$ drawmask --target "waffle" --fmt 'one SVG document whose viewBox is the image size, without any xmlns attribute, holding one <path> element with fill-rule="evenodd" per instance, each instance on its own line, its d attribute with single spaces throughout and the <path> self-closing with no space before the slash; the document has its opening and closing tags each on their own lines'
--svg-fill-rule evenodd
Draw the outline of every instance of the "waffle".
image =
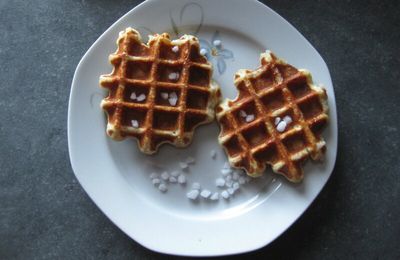
<svg viewBox="0 0 400 260">
<path fill-rule="evenodd" d="M 214 118 L 214 109 L 220 98 L 219 87 L 211 81 L 212 73 L 211 64 L 199 52 L 199 43 L 196 37 L 184 34 L 180 39 L 172 41 L 167 33 L 151 35 L 147 44 L 142 43 L 140 34 L 132 28 L 128 28 L 121 32 L 117 41 L 118 50 L 108 58 L 115 69 L 109 74 L 100 76 L 100 85 L 109 91 L 108 96 L 102 100 L 101 105 L 107 115 L 108 122 L 106 132 L 113 140 L 122 140 L 128 137 L 136 138 L 140 149 L 143 153 L 152 154 L 156 152 L 161 144 L 168 143 L 181 147 L 189 145 L 193 137 L 194 129 L 199 125 L 211 122 Z"/>
<path fill-rule="evenodd" d="M 328 120 L 328 114 L 327 97 L 325 89 L 313 85 L 311 74 L 305 70 L 299 70 L 279 59 L 268 50 L 260 56 L 261 66 L 255 70 L 239 70 L 235 75 L 234 83 L 239 93 L 235 100 L 225 99 L 216 109 L 217 119 L 221 127 L 219 142 L 227 153 L 231 166 L 244 169 L 249 176 L 256 177 L 261 175 L 265 170 L 267 164 L 271 165 L 274 172 L 284 175 L 287 179 L 293 182 L 300 182 L 303 178 L 302 163 L 309 157 L 314 160 L 320 160 L 326 148 L 325 141 L 321 138 L 321 133 Z"/>
</svg>

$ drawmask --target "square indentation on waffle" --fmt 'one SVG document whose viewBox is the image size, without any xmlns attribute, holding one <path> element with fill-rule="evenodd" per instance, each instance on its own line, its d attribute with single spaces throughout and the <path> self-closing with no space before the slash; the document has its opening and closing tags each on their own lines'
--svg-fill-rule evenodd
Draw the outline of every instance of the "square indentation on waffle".
<svg viewBox="0 0 400 260">
<path fill-rule="evenodd" d="M 162 63 L 161 62 L 158 66 L 157 71 L 157 80 L 161 82 L 168 82 L 175 83 L 179 82 L 182 77 L 182 65 L 173 65 Z"/>
<path fill-rule="evenodd" d="M 133 56 L 146 57 L 150 55 L 150 51 L 148 47 L 143 44 L 136 41 L 130 41 L 126 48 L 127 48 L 127 54 L 131 56 Z"/>
<path fill-rule="evenodd" d="M 303 131 L 298 131 L 293 133 L 292 133 L 289 135 L 285 136 L 282 142 L 285 146 L 286 147 L 289 154 L 294 154 L 303 150 L 306 149 L 307 145 L 307 140 L 304 135 Z"/>
<path fill-rule="evenodd" d="M 189 84 L 195 86 L 203 87 L 207 87 L 209 84 L 210 80 L 210 76 L 209 69 L 204 68 L 199 66 L 194 65 L 189 68 Z"/>
<path fill-rule="evenodd" d="M 207 62 L 206 58 L 202 55 L 199 52 L 199 47 L 197 46 L 191 46 L 190 50 L 189 59 L 189 60 L 194 62 L 203 63 Z"/>
<path fill-rule="evenodd" d="M 254 155 L 255 160 L 260 163 L 267 162 L 270 164 L 274 164 L 281 160 L 280 159 L 279 155 L 281 154 L 278 151 L 275 143 L 274 142 L 270 142 L 269 144 L 255 152 Z"/>
<path fill-rule="evenodd" d="M 270 137 L 267 130 L 265 125 L 264 122 L 259 122 L 256 124 L 251 126 L 244 130 L 242 130 L 242 134 L 247 143 L 251 146 L 249 147 L 255 147 L 267 142 L 269 141 L 267 141 Z"/>
<path fill-rule="evenodd" d="M 199 123 L 207 120 L 207 116 L 203 114 L 200 114 L 188 112 L 186 113 L 185 114 L 184 130 L 185 132 L 189 132 L 193 131 L 196 126 L 200 124 Z"/>
<path fill-rule="evenodd" d="M 321 134 L 327 123 L 327 118 L 323 117 L 320 118 L 316 120 L 311 121 L 313 122 L 309 122 L 309 126 L 311 130 L 317 139 L 320 139 Z"/>
<path fill-rule="evenodd" d="M 221 128 L 221 132 L 220 136 L 222 137 L 229 133 L 230 133 L 234 130 L 233 125 L 227 115 L 225 115 L 219 119 L 220 124 Z"/>
<path fill-rule="evenodd" d="M 306 120 L 314 118 L 323 113 L 323 107 L 322 109 L 321 103 L 318 96 L 314 96 L 312 97 L 299 102 L 298 105 L 299 108 L 303 114 L 304 119 Z"/>
<path fill-rule="evenodd" d="M 283 79 L 281 80 L 286 80 L 294 76 L 298 73 L 298 70 L 294 67 L 288 64 L 276 64 L 276 68 L 278 69 L 280 76 Z"/>
<path fill-rule="evenodd" d="M 151 86 L 145 85 L 133 84 L 127 83 L 125 85 L 123 98 L 125 102 L 134 103 L 146 103 L 150 87 Z"/>
<path fill-rule="evenodd" d="M 176 107 L 179 105 L 181 93 L 181 89 L 177 87 L 164 87 L 158 86 L 156 90 L 156 94 L 155 103 L 158 106 L 167 106 Z"/>
<path fill-rule="evenodd" d="M 290 131 L 292 128 L 296 126 L 296 122 L 299 122 L 299 120 L 298 116 L 294 113 L 292 108 L 287 107 L 283 109 L 278 111 L 277 112 L 270 116 L 271 122 L 271 123 L 275 128 L 277 127 L 277 123 L 275 122 L 276 118 L 280 118 L 280 120 L 284 120 L 286 118 L 284 117 L 289 117 L 291 120 L 291 122 L 286 125 L 284 132 Z"/>
<path fill-rule="evenodd" d="M 244 83 L 243 81 L 239 83 L 237 87 L 238 91 L 238 98 L 236 99 L 240 100 L 243 100 L 247 98 L 251 95 L 249 91 L 247 85 L 246 87 L 245 81 Z"/>
<path fill-rule="evenodd" d="M 307 81 L 306 77 L 302 77 L 300 78 L 295 80 L 287 84 L 287 86 L 290 91 L 294 97 L 295 99 L 299 99 L 311 93 L 312 92 L 311 89 L 307 83 Z"/>
<path fill-rule="evenodd" d="M 146 117 L 147 111 L 143 109 L 133 108 L 124 107 L 122 112 L 121 121 L 121 125 L 125 127 L 141 128 L 144 124 L 145 119 Z"/>
<path fill-rule="evenodd" d="M 264 106 L 268 112 L 272 112 L 285 106 L 286 102 L 281 89 L 276 89 L 276 90 L 269 92 L 265 94 L 261 98 L 261 100 Z"/>
<path fill-rule="evenodd" d="M 175 130 L 177 129 L 177 125 L 179 114 L 178 112 L 166 111 L 158 110 L 154 110 L 153 117 L 153 127 L 154 129 L 165 130 L 172 131 L 170 130 Z"/>
<path fill-rule="evenodd" d="M 151 70 L 152 64 L 151 62 L 135 61 L 127 61 L 126 64 L 126 77 L 129 79 L 135 79 L 144 80 L 149 79 Z"/>
<path fill-rule="evenodd" d="M 242 148 L 241 145 L 238 140 L 237 136 L 233 135 L 230 139 L 225 142 L 224 145 L 230 157 L 234 157 L 242 152 Z"/>
<path fill-rule="evenodd" d="M 106 110 L 107 116 L 109 121 L 114 121 L 115 119 L 115 113 L 116 107 L 114 106 L 106 106 L 108 107 L 104 107 L 105 112 Z"/>
<path fill-rule="evenodd" d="M 108 95 L 106 99 L 107 100 L 111 100 L 115 98 L 117 90 L 119 85 L 119 81 L 117 80 L 112 80 L 114 81 L 105 82 L 102 86 L 108 90 Z"/>
<path fill-rule="evenodd" d="M 166 44 L 165 42 L 161 42 L 160 44 L 160 48 L 159 55 L 160 59 L 167 60 L 176 60 L 180 58 L 182 52 L 182 48 L 178 45 L 176 45 Z"/>
<path fill-rule="evenodd" d="M 248 124 L 256 120 L 258 116 L 258 113 L 254 103 L 255 102 L 251 100 L 246 103 L 242 105 L 239 109 L 237 109 L 233 112 L 237 123 L 240 125 Z"/>
<path fill-rule="evenodd" d="M 272 88 L 273 87 L 275 87 L 276 83 L 277 83 L 271 70 L 266 70 L 259 77 L 250 80 L 251 83 L 257 93 L 265 91 Z"/>
<path fill-rule="evenodd" d="M 186 100 L 186 105 L 188 108 L 199 109 L 203 110 L 207 108 L 209 93 L 206 91 L 204 91 L 196 89 L 188 89 Z"/>
</svg>

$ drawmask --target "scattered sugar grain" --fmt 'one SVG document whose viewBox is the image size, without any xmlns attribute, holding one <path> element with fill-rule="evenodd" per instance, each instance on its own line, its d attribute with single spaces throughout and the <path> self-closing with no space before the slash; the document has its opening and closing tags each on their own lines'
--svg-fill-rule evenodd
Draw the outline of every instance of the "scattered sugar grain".
<svg viewBox="0 0 400 260">
<path fill-rule="evenodd" d="M 179 73 L 173 72 L 169 74 L 168 77 L 170 80 L 177 80 L 179 77 Z"/>
<path fill-rule="evenodd" d="M 247 114 L 244 110 L 240 110 L 239 113 L 240 116 L 242 117 L 246 117 L 247 115 Z"/>
<path fill-rule="evenodd" d="M 156 178 L 152 179 L 152 181 L 153 185 L 157 185 L 161 183 L 161 180 L 159 178 Z"/>
<path fill-rule="evenodd" d="M 217 178 L 215 182 L 216 186 L 219 187 L 223 187 L 225 184 L 225 180 L 222 178 Z"/>
<path fill-rule="evenodd" d="M 224 169 L 230 169 L 231 168 L 229 162 L 225 162 L 223 168 Z"/>
<path fill-rule="evenodd" d="M 177 181 L 178 179 L 178 183 L 183 184 L 187 183 L 186 182 L 186 178 L 182 173 L 180 176 L 179 174 Z"/>
<path fill-rule="evenodd" d="M 285 121 L 281 121 L 276 127 L 277 131 L 281 132 L 285 131 L 287 125 Z"/>
<path fill-rule="evenodd" d="M 293 122 L 292 118 L 291 117 L 287 115 L 287 117 L 286 115 L 283 119 L 284 123 L 285 121 L 288 126 L 291 122 Z"/>
<path fill-rule="evenodd" d="M 188 164 L 185 162 L 180 162 L 179 164 L 182 170 L 183 169 L 187 169 L 188 168 Z"/>
<path fill-rule="evenodd" d="M 255 116 L 252 114 L 248 115 L 247 115 L 245 119 L 246 122 L 252 122 L 254 120 Z"/>
<path fill-rule="evenodd" d="M 195 189 L 190 191 L 186 194 L 187 198 L 188 198 L 192 200 L 196 200 L 198 197 L 200 192 L 198 192 L 200 191 Z"/>
<path fill-rule="evenodd" d="M 217 154 L 215 150 L 211 150 L 210 155 L 212 159 L 215 159 Z"/>
<path fill-rule="evenodd" d="M 177 98 L 169 98 L 168 100 L 170 105 L 173 106 L 175 106 L 177 103 Z"/>
<path fill-rule="evenodd" d="M 172 46 L 172 51 L 176 53 L 179 51 L 179 46 L 174 46 L 173 48 Z"/>
<path fill-rule="evenodd" d="M 214 46 L 219 47 L 223 44 L 222 43 L 221 40 L 214 40 L 213 43 Z"/>
<path fill-rule="evenodd" d="M 176 76 L 175 73 L 170 73 L 168 76 L 168 77 L 170 80 L 174 80 Z"/>
<path fill-rule="evenodd" d="M 224 176 L 226 176 L 232 173 L 232 169 L 230 168 L 224 168 L 221 170 L 221 174 Z"/>
<path fill-rule="evenodd" d="M 200 196 L 206 199 L 207 198 L 211 195 L 211 191 L 205 189 L 201 191 Z"/>
<path fill-rule="evenodd" d="M 164 171 L 161 175 L 161 178 L 164 180 L 168 180 L 170 176 L 169 176 L 168 172 Z"/>
<path fill-rule="evenodd" d="M 137 97 L 135 92 L 132 92 L 130 97 L 132 100 L 136 100 Z"/>
<path fill-rule="evenodd" d="M 168 180 L 169 180 L 170 183 L 176 183 L 177 182 L 177 178 L 173 176 L 170 176 Z"/>
<path fill-rule="evenodd" d="M 233 189 L 235 190 L 239 189 L 240 185 L 239 182 L 234 182 L 232 186 Z"/>
<path fill-rule="evenodd" d="M 233 195 L 234 191 L 234 189 L 232 188 L 228 188 L 227 190 L 230 195 Z"/>
<path fill-rule="evenodd" d="M 195 182 L 192 184 L 192 188 L 196 190 L 200 190 L 201 188 L 201 187 L 200 183 Z"/>
<path fill-rule="evenodd" d="M 228 199 L 230 196 L 229 192 L 226 190 L 225 190 L 221 192 L 221 196 L 225 199 Z"/>
<path fill-rule="evenodd" d="M 160 94 L 162 98 L 162 99 L 167 100 L 169 95 L 167 92 L 161 92 Z"/>
<path fill-rule="evenodd" d="M 175 170 L 176 171 L 173 171 L 169 174 L 174 177 L 178 177 L 180 173 L 180 172 Z"/>
<path fill-rule="evenodd" d="M 171 98 L 177 99 L 178 97 L 176 93 L 177 92 L 171 92 L 169 95 L 170 99 Z"/>
<path fill-rule="evenodd" d="M 140 102 L 145 100 L 146 99 L 146 95 L 145 94 L 141 94 L 135 99 Z"/>
<path fill-rule="evenodd" d="M 225 180 L 228 181 L 232 181 L 233 178 L 232 175 L 226 175 Z"/>
<path fill-rule="evenodd" d="M 159 174 L 152 172 L 154 173 L 152 173 L 149 175 L 150 179 L 158 178 L 159 176 Z"/>
<path fill-rule="evenodd" d="M 167 185 L 163 183 L 161 183 L 158 187 L 158 189 L 162 192 L 166 192 L 168 188 L 167 189 Z"/>
<path fill-rule="evenodd" d="M 281 118 L 280 117 L 276 117 L 274 122 L 276 126 L 277 125 L 278 125 L 281 120 Z"/>
<path fill-rule="evenodd" d="M 243 185 L 244 183 L 245 185 L 246 181 L 245 177 L 241 176 L 240 176 L 238 180 L 239 184 Z"/>
<path fill-rule="evenodd" d="M 239 178 L 239 173 L 235 171 L 234 171 L 232 175 L 232 179 L 234 180 L 238 180 Z"/>
<path fill-rule="evenodd" d="M 177 92 L 172 92 L 169 94 L 169 98 L 168 100 L 170 104 L 170 105 L 175 106 L 177 102 L 178 98 L 177 94 L 175 93 Z"/>
<path fill-rule="evenodd" d="M 139 124 L 137 120 L 131 120 L 132 127 L 137 128 L 139 127 Z"/>
<path fill-rule="evenodd" d="M 194 164 L 195 163 L 195 159 L 192 157 L 190 156 L 186 158 L 186 163 L 189 164 Z"/>
<path fill-rule="evenodd" d="M 207 54 L 207 50 L 205 48 L 201 48 L 200 50 L 200 54 L 204 56 L 205 55 Z"/>
<path fill-rule="evenodd" d="M 232 187 L 233 183 L 233 182 L 234 181 L 230 180 L 225 182 L 225 186 L 229 187 L 230 189 Z"/>
<path fill-rule="evenodd" d="M 219 199 L 219 193 L 218 192 L 214 192 L 210 197 L 210 200 L 215 201 Z"/>
</svg>

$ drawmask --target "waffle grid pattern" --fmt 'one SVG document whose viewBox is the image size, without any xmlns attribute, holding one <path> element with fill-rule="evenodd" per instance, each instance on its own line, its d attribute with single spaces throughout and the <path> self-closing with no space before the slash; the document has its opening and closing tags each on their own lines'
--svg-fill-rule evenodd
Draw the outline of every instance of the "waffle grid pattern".
<svg viewBox="0 0 400 260">
<path fill-rule="evenodd" d="M 306 71 L 298 70 L 278 59 L 272 54 L 267 52 L 262 59 L 261 67 L 255 71 L 241 70 L 235 75 L 235 84 L 239 91 L 239 96 L 233 101 L 227 100 L 217 108 L 217 116 L 222 128 L 219 139 L 226 151 L 232 166 L 244 168 L 250 176 L 259 176 L 266 169 L 266 164 L 270 164 L 274 171 L 282 174 L 291 181 L 298 182 L 303 178 L 301 163 L 310 156 L 314 160 L 320 159 L 325 148 L 325 142 L 320 138 L 320 133 L 328 118 L 327 114 L 326 95 L 325 90 L 312 85 L 311 75 Z M 276 117 L 283 117 L 288 115 L 293 119 L 284 132 L 278 132 L 275 122 Z M 240 111 L 255 115 L 255 120 L 248 122 L 240 115 Z"/>
<path fill-rule="evenodd" d="M 107 134 L 114 139 L 121 140 L 130 135 L 138 139 L 139 148 L 145 153 L 150 154 L 156 152 L 160 144 L 167 142 L 182 148 L 191 142 L 194 130 L 198 125 L 210 122 L 214 117 L 213 111 L 218 99 L 219 89 L 211 84 L 211 77 L 212 71 L 211 66 L 204 57 L 199 54 L 199 45 L 197 39 L 192 36 L 184 36 L 179 40 L 171 42 L 168 34 L 156 35 L 151 37 L 147 46 L 141 42 L 139 32 L 129 28 L 122 33 L 117 41 L 118 51 L 110 56 L 110 62 L 115 67 L 111 74 L 101 76 L 100 81 L 101 86 L 109 90 L 109 96 L 103 100 L 101 105 L 108 115 Z M 162 93 L 176 93 L 178 102 L 174 106 L 162 97 Z M 136 96 L 144 93 L 145 97 L 144 101 L 131 100 L 130 96 L 134 92 Z M 133 127 L 131 121 L 135 119 L 138 123 L 138 127 Z M 171 73 L 175 74 L 177 78 L 170 78 Z M 177 50 L 172 50 L 173 46 L 178 46 Z"/>
</svg>

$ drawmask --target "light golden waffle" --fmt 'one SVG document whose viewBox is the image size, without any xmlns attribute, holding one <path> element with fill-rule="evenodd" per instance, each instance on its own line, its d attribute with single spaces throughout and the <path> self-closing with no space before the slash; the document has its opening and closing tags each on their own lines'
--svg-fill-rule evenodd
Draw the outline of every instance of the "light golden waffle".
<svg viewBox="0 0 400 260">
<path fill-rule="evenodd" d="M 167 33 L 150 36 L 147 45 L 142 43 L 140 34 L 132 28 L 128 28 L 121 32 L 117 41 L 118 49 L 109 59 L 114 68 L 111 74 L 100 76 L 100 85 L 109 91 L 108 96 L 102 101 L 101 106 L 107 114 L 108 121 L 107 128 L 107 133 L 113 140 L 121 140 L 127 137 L 132 137 L 137 139 L 140 150 L 147 154 L 155 153 L 160 145 L 164 143 L 170 143 L 178 147 L 187 146 L 191 142 L 195 128 L 200 125 L 211 122 L 214 118 L 214 109 L 220 98 L 219 87 L 211 82 L 212 72 L 211 64 L 199 52 L 199 40 L 193 36 L 185 35 L 178 40 L 171 41 Z"/>
<path fill-rule="evenodd" d="M 244 169 L 250 177 L 260 176 L 265 170 L 267 164 L 272 166 L 273 171 L 282 174 L 289 180 L 296 183 L 303 179 L 303 172 L 301 165 L 309 156 L 314 160 L 320 159 L 325 149 L 325 142 L 321 136 L 321 132 L 328 119 L 327 112 L 328 108 L 326 91 L 322 88 L 313 85 L 311 74 L 305 70 L 299 70 L 274 56 L 271 51 L 261 54 L 261 66 L 255 70 L 239 70 L 235 75 L 235 85 L 239 92 L 235 100 L 225 100 L 216 108 L 218 121 L 221 127 L 219 142 L 224 148 L 228 156 L 231 166 Z M 284 117 L 285 122 L 278 126 Z"/>
</svg>

